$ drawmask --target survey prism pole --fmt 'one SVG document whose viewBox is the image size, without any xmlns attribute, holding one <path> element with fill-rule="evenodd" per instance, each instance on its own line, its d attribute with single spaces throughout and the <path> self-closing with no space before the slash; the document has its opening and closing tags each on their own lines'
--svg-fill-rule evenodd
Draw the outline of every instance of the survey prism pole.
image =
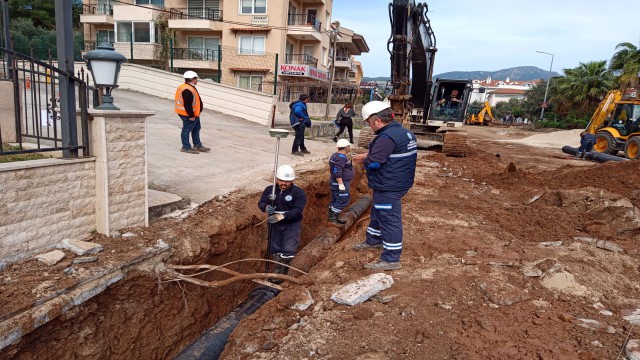
<svg viewBox="0 0 640 360">
<path fill-rule="evenodd" d="M 278 166 L 279 148 L 281 138 L 285 138 L 289 135 L 289 131 L 285 129 L 278 129 L 271 128 L 269 131 L 270 136 L 276 138 L 276 145 L 274 165 L 273 178 L 273 182 L 272 191 L 269 197 L 271 207 L 274 206 L 276 197 L 275 193 L 276 187 L 276 174 Z M 270 270 L 271 247 L 272 235 L 272 224 L 268 222 L 268 242 L 267 246 L 265 268 L 265 272 L 269 272 Z"/>
</svg>

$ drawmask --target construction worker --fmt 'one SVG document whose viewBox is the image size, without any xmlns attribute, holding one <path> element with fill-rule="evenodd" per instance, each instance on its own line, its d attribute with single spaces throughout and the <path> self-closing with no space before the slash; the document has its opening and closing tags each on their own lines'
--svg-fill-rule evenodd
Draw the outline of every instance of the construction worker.
<svg viewBox="0 0 640 360">
<path fill-rule="evenodd" d="M 373 191 L 373 204 L 365 242 L 354 246 L 354 250 L 383 249 L 379 262 L 365 264 L 364 268 L 378 270 L 393 270 L 401 268 L 400 259 L 403 243 L 401 199 L 413 185 L 417 158 L 417 143 L 415 135 L 395 121 L 389 102 L 371 101 L 363 106 L 362 113 L 363 119 L 372 128 L 376 135 L 370 144 L 368 153 L 354 156 L 353 161 L 361 164 L 365 167 L 368 180 L 368 185 Z"/>
<path fill-rule="evenodd" d="M 350 185 L 350 181 L 354 178 L 355 174 L 351 161 L 348 156 L 350 152 L 350 142 L 346 139 L 339 139 L 336 144 L 338 151 L 330 156 L 329 160 L 330 176 L 330 185 L 332 196 L 329 206 L 328 217 L 329 222 L 339 225 L 345 224 L 347 222 L 337 217 L 349 203 L 350 197 L 349 193 Z"/>
<path fill-rule="evenodd" d="M 275 193 L 276 197 L 272 204 L 269 198 L 272 192 L 273 185 L 267 186 L 263 192 L 258 204 L 259 209 L 268 214 L 267 222 L 271 224 L 271 244 L 270 253 L 274 254 L 272 260 L 289 265 L 296 253 L 300 242 L 301 225 L 303 216 L 302 213 L 306 205 L 306 194 L 304 190 L 292 183 L 296 178 L 294 170 L 290 165 L 281 165 L 276 172 L 276 188 Z M 275 267 L 274 272 L 280 274 L 287 274 L 289 268 L 285 266 L 279 265 Z M 278 283 L 278 280 L 272 280 L 272 282 Z"/>
<path fill-rule="evenodd" d="M 181 138 L 182 146 L 181 151 L 186 153 L 195 154 L 202 152 L 208 152 L 212 149 L 203 146 L 200 140 L 200 132 L 201 128 L 200 115 L 203 108 L 203 104 L 200 96 L 195 86 L 198 80 L 198 75 L 193 71 L 186 71 L 183 76 L 185 82 L 178 87 L 175 94 L 175 111 L 179 116 L 182 121 L 182 127 Z M 190 146 L 189 137 L 190 133 L 193 141 L 193 147 Z"/>
</svg>

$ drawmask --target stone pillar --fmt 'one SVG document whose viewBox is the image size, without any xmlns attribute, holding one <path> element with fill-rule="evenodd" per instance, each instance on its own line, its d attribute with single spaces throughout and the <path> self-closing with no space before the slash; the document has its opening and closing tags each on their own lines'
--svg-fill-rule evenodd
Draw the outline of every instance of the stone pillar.
<svg viewBox="0 0 640 360">
<path fill-rule="evenodd" d="M 90 152 L 96 159 L 96 230 L 100 233 L 111 235 L 116 231 L 125 227 L 138 226 L 147 226 L 149 221 L 148 210 L 147 183 L 146 118 L 155 113 L 144 111 L 122 111 L 90 110 L 89 114 L 94 118 L 89 121 L 90 141 Z"/>
<path fill-rule="evenodd" d="M 0 96 L 0 133 L 2 137 L 2 142 L 7 143 L 16 143 L 16 128 L 15 111 L 14 96 L 10 96 L 14 93 L 13 82 L 11 81 L 0 81 L 0 94 L 4 94 L 7 96 Z"/>
</svg>

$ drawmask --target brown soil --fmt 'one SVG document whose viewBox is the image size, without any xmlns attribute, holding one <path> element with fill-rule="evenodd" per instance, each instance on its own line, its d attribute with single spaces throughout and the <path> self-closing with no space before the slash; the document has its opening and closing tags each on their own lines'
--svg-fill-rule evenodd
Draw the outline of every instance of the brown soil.
<svg viewBox="0 0 640 360">
<path fill-rule="evenodd" d="M 574 160 L 554 149 L 534 148 L 521 144 L 486 141 L 506 138 L 490 127 L 469 129 L 472 146 L 466 158 L 452 158 L 426 152 L 420 154 L 415 186 L 404 199 L 404 247 L 401 270 L 389 272 L 395 283 L 373 300 L 351 307 L 334 303 L 329 296 L 342 285 L 372 273 L 361 266 L 377 258 L 378 252 L 354 252 L 350 246 L 364 239 L 367 221 L 360 222 L 339 242 L 326 250 L 324 258 L 305 275 L 306 285 L 284 284 L 286 290 L 238 325 L 222 357 L 229 359 L 616 359 L 627 338 L 638 338 L 638 331 L 620 316 L 621 309 L 635 309 L 640 303 L 639 269 L 640 211 L 636 208 L 640 194 L 633 182 L 640 172 L 640 162 L 600 164 Z M 243 299 L 254 285 L 243 281 L 224 288 L 212 289 L 173 282 L 159 283 L 153 264 L 129 270 L 126 278 L 94 298 L 23 337 L 21 341 L 0 352 L 0 358 L 37 359 L 84 358 L 101 359 L 170 359 Z M 130 229 L 137 236 L 126 240 L 98 236 L 94 240 L 106 246 L 98 262 L 80 266 L 89 274 L 136 255 L 136 251 L 161 239 L 172 245 L 172 254 L 165 256 L 168 263 L 193 264 L 199 263 L 220 264 L 237 259 L 262 257 L 266 245 L 264 225 L 253 227 L 265 218 L 255 207 L 259 195 L 239 192 L 218 201 L 207 203 L 185 219 L 162 220 L 145 229 Z M 70 253 L 63 263 L 50 268 L 34 261 L 16 264 L 0 272 L 0 308 L 4 317 L 51 293 L 80 282 L 84 275 L 68 276 L 60 272 L 72 262 Z M 303 243 L 310 241 L 325 225 L 328 196 L 324 163 L 303 174 L 299 183 L 310 194 L 305 216 Z M 610 241 L 624 248 L 622 255 L 573 240 L 578 236 Z M 573 317 L 598 320 L 615 328 L 614 335 L 577 326 Z M 316 303 L 304 311 L 290 309 L 307 289 Z M 262 270 L 262 263 L 241 263 L 233 269 L 244 273 Z M 599 302 L 614 314 L 608 317 L 593 306 Z M 543 277 L 528 277 L 523 272 L 535 267 Z M 540 242 L 562 241 L 562 246 L 540 246 Z M 513 139 L 528 135 L 525 129 L 511 135 Z M 227 278 L 213 273 L 207 280 Z M 353 189 L 366 187 L 356 181 Z"/>
</svg>

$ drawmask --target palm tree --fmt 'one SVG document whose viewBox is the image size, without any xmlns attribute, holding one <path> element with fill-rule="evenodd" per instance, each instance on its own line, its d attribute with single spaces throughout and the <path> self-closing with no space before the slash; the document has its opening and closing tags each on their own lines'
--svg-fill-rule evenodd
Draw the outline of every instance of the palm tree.
<svg viewBox="0 0 640 360">
<path fill-rule="evenodd" d="M 634 87 L 639 84 L 640 62 L 640 49 L 631 43 L 625 42 L 616 45 L 616 50 L 618 50 L 612 57 L 610 61 L 609 68 L 612 71 L 618 76 L 618 83 L 623 90 L 629 87 Z"/>
<path fill-rule="evenodd" d="M 582 63 L 578 67 L 571 69 L 564 69 L 565 76 L 557 78 L 552 84 L 553 92 L 555 95 L 555 101 L 562 105 L 561 108 L 565 114 L 571 111 L 578 115 L 586 115 L 593 111 L 593 110 L 609 90 L 616 88 L 615 76 L 606 68 L 606 60 Z"/>
</svg>

